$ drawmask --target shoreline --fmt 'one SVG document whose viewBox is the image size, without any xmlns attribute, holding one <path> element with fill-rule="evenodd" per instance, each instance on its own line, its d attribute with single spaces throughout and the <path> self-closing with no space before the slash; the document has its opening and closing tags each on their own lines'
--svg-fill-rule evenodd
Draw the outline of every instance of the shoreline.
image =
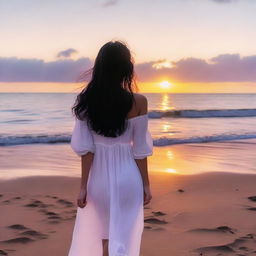
<svg viewBox="0 0 256 256">
<path fill-rule="evenodd" d="M 149 173 L 178 174 L 184 175 L 191 174 L 216 172 L 245 173 L 256 173 L 255 168 L 255 162 L 256 140 L 243 141 L 214 142 L 195 144 L 190 144 L 156 147 L 153 148 L 153 156 L 148 157 Z M 0 179 L 9 179 L 19 177 L 23 177 L 39 175 L 47 176 L 52 175 L 74 177 L 80 177 L 80 160 L 71 149 L 69 144 L 33 144 L 31 145 L 24 145 L 5 147 L 1 147 L 1 158 Z"/>
</svg>

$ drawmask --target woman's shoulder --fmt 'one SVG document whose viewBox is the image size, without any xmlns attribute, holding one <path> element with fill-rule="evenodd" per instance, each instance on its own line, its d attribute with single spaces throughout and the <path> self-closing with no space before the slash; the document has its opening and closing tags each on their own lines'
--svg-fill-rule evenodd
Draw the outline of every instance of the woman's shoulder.
<svg viewBox="0 0 256 256">
<path fill-rule="evenodd" d="M 134 93 L 134 97 L 136 105 L 136 108 L 140 116 L 141 115 L 145 114 L 147 113 L 148 103 L 147 97 L 145 95 L 137 93 Z"/>
<path fill-rule="evenodd" d="M 147 101 L 147 97 L 145 95 L 138 93 L 133 93 L 134 97 L 137 102 L 140 102 L 145 104 Z"/>
</svg>

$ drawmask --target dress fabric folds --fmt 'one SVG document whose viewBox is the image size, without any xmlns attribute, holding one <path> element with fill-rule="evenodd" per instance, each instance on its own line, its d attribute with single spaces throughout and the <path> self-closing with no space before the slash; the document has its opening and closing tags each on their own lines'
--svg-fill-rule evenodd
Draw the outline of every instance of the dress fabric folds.
<svg viewBox="0 0 256 256">
<path fill-rule="evenodd" d="M 69 251 L 68 256 L 102 256 L 103 252 L 102 245 L 102 239 L 109 239 L 109 256 L 139 256 L 140 250 L 141 238 L 144 226 L 143 195 L 143 185 L 141 176 L 138 168 L 135 159 L 142 159 L 153 154 L 153 143 L 151 135 L 148 129 L 148 116 L 145 114 L 127 120 L 127 130 L 120 136 L 115 138 L 105 137 L 97 134 L 89 128 L 86 120 L 80 120 L 75 117 L 75 124 L 73 129 L 70 146 L 79 157 L 90 152 L 94 153 L 94 158 L 90 169 L 87 186 L 87 205 L 83 208 L 77 207 L 77 213 L 73 230 L 72 239 Z"/>
</svg>

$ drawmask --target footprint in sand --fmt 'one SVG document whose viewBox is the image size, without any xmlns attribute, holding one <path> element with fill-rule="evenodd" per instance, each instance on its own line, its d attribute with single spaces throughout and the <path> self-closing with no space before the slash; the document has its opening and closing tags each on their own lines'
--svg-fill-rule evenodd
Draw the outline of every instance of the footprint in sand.
<svg viewBox="0 0 256 256">
<path fill-rule="evenodd" d="M 3 250 L 0 250 L 0 255 L 8 255 L 8 253 Z"/>
<path fill-rule="evenodd" d="M 31 202 L 32 203 L 29 203 L 23 206 L 26 206 L 24 207 L 37 208 L 46 208 L 50 206 L 55 206 L 52 204 L 46 204 L 39 200 L 32 199 Z"/>
<path fill-rule="evenodd" d="M 253 202 L 256 202 L 256 196 L 250 196 L 246 198 Z M 252 211 L 256 211 L 256 207 L 248 207 L 245 209 Z"/>
<path fill-rule="evenodd" d="M 28 228 L 23 225 L 19 224 L 15 224 L 7 226 L 7 228 L 18 230 L 21 230 L 30 229 Z"/>
<path fill-rule="evenodd" d="M 49 216 L 57 216 L 58 214 L 54 212 L 45 211 L 45 214 Z"/>
<path fill-rule="evenodd" d="M 166 213 L 159 211 L 152 211 L 152 213 L 156 216 L 162 216 L 166 215 Z"/>
<path fill-rule="evenodd" d="M 254 211 L 256 211 L 256 207 L 247 207 L 247 210 Z"/>
<path fill-rule="evenodd" d="M 154 225 L 152 226 L 144 225 L 144 229 L 152 230 L 156 231 L 160 231 L 165 230 L 164 228 L 156 226 L 155 225 L 162 224 L 160 225 L 165 224 L 169 223 L 165 220 L 160 219 L 155 217 L 156 216 L 162 216 L 166 215 L 166 213 L 159 211 L 151 211 L 152 214 L 153 212 L 153 216 L 148 216 L 144 218 L 144 223 L 151 224 L 156 224 Z"/>
<path fill-rule="evenodd" d="M 229 233 L 233 234 L 237 231 L 236 230 L 227 226 L 218 226 L 220 227 L 212 228 L 202 228 L 192 229 L 188 231 L 191 232 L 214 232 L 225 233 Z"/>
<path fill-rule="evenodd" d="M 61 223 L 58 221 L 62 220 L 62 217 L 58 215 L 60 214 L 50 211 L 44 210 L 40 211 L 43 212 L 47 217 L 47 219 L 45 219 L 49 222 L 47 223 L 52 223 L 56 224 L 57 223 Z"/>
<path fill-rule="evenodd" d="M 67 220 L 71 220 L 75 218 L 76 216 L 76 209 L 71 209 L 73 210 L 67 211 L 67 210 L 60 213 L 57 213 L 52 211 L 48 211 L 45 209 L 39 209 L 39 213 L 40 212 L 47 216 L 48 223 L 55 223 L 53 224 L 59 223 L 60 219 L 62 221 Z M 54 220 L 56 221 L 51 221 Z"/>
<path fill-rule="evenodd" d="M 71 202 L 67 200 L 63 199 L 58 199 L 57 202 L 67 207 L 71 207 L 75 205 Z"/>
<path fill-rule="evenodd" d="M 147 217 L 149 218 L 145 218 L 144 221 L 145 223 L 156 224 L 167 224 L 168 222 L 164 220 L 161 220 L 157 218 L 153 217 Z"/>
<path fill-rule="evenodd" d="M 156 231 L 161 231 L 165 230 L 165 229 L 161 227 L 157 227 L 147 226 L 145 224 L 144 229 L 146 229 Z"/>
<path fill-rule="evenodd" d="M 29 243 L 34 241 L 36 241 L 28 237 L 18 237 L 16 238 L 10 239 L 1 241 L 1 242 L 6 243 L 20 243 L 24 244 Z"/>
<path fill-rule="evenodd" d="M 216 255 L 211 253 L 221 253 L 220 256 L 223 253 L 232 253 L 232 255 L 236 255 L 240 256 L 244 255 L 251 255 L 251 253 L 255 253 L 256 252 L 254 248 L 256 240 L 254 239 L 255 235 L 253 234 L 248 234 L 246 235 L 236 239 L 231 243 L 222 245 L 212 246 L 201 247 L 194 250 L 200 253 L 200 255 L 204 255 L 204 253 L 208 253 L 205 255 Z"/>
<path fill-rule="evenodd" d="M 250 196 L 247 198 L 251 201 L 256 202 L 256 196 Z"/>
<path fill-rule="evenodd" d="M 15 224 L 7 226 L 7 228 L 17 230 L 26 230 L 22 232 L 21 231 L 20 235 L 27 235 L 42 239 L 47 237 L 48 236 L 44 234 L 35 230 L 29 228 L 23 225 L 19 224 Z"/>
<path fill-rule="evenodd" d="M 49 236 L 47 235 L 42 233 L 35 230 L 29 230 L 25 231 L 19 234 L 23 235 L 27 235 L 40 239 L 45 239 Z"/>
<path fill-rule="evenodd" d="M 8 199 L 5 200 L 1 202 L 7 204 L 8 204 L 13 201 L 17 201 L 23 198 L 19 196 L 18 196 Z M 0 198 L 1 198 L 5 195 L 2 194 L 0 194 Z"/>
</svg>

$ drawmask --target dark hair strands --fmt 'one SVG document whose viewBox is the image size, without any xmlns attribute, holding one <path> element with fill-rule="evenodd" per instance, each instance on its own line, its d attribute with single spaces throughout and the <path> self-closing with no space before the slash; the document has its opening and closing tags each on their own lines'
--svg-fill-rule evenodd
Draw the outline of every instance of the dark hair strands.
<svg viewBox="0 0 256 256">
<path fill-rule="evenodd" d="M 83 121 L 86 117 L 88 125 L 98 134 L 108 137 L 117 137 L 124 133 L 127 127 L 127 116 L 135 102 L 133 93 L 138 90 L 136 82 L 136 76 L 134 70 L 134 60 L 129 49 L 125 42 L 118 40 L 120 41 L 109 41 L 101 47 L 95 60 L 93 68 L 89 69 L 82 73 L 78 80 L 79 81 L 86 81 L 87 76 L 91 74 L 91 78 L 88 83 L 77 96 L 74 104 L 72 108 L 72 112 L 79 119 Z"/>
</svg>

